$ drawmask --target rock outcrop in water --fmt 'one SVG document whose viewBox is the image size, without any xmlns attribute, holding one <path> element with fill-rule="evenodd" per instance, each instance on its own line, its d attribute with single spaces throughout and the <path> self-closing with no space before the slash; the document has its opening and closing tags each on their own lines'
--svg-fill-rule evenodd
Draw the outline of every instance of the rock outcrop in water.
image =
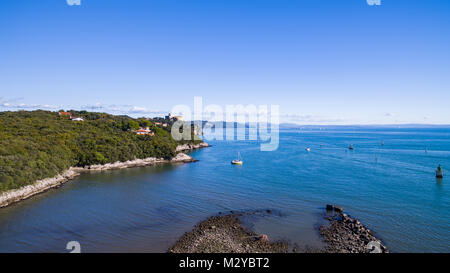
<svg viewBox="0 0 450 273">
<path fill-rule="evenodd" d="M 225 215 L 211 217 L 195 226 L 193 230 L 184 234 L 168 251 L 172 253 L 288 253 L 288 244 L 284 242 L 271 242 L 266 234 L 260 235 L 245 229 L 239 219 L 239 214 L 232 213 Z"/>
<path fill-rule="evenodd" d="M 172 163 L 184 163 L 195 162 L 198 161 L 194 159 L 190 156 L 186 154 L 182 153 L 178 153 L 177 156 L 176 156 L 169 161 Z"/>
<path fill-rule="evenodd" d="M 374 236 L 373 232 L 363 225 L 357 220 L 352 218 L 346 214 L 342 213 L 342 209 L 339 206 L 337 211 L 335 206 L 336 214 L 324 216 L 330 223 L 319 228 L 320 233 L 327 245 L 324 250 L 324 252 L 333 253 L 368 253 L 372 252 L 385 253 L 389 252 L 379 239 Z M 327 204 L 327 210 L 330 211 L 328 206 Z"/>
<path fill-rule="evenodd" d="M 37 181 L 33 184 L 25 186 L 19 189 L 11 190 L 0 194 L 0 208 L 8 206 L 12 204 L 28 198 L 32 196 L 46 191 L 52 188 L 58 187 L 69 180 L 70 180 L 77 176 L 84 171 L 103 171 L 148 166 L 163 163 L 186 163 L 197 161 L 190 156 L 183 153 L 179 153 L 169 161 L 161 158 L 152 158 L 138 159 L 125 162 L 118 162 L 101 165 L 95 165 L 87 166 L 83 168 L 73 167 L 63 173 L 51 178 L 49 178 Z M 201 143 L 197 145 L 181 145 L 176 148 L 177 152 L 186 150 L 197 149 L 205 147 L 209 147 L 209 145 L 205 143 Z"/>
</svg>

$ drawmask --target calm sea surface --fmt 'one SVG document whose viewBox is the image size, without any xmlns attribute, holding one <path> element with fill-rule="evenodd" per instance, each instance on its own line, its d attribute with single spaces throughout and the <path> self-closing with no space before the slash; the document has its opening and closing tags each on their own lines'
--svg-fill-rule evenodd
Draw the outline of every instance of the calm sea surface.
<svg viewBox="0 0 450 273">
<path fill-rule="evenodd" d="M 215 146 L 191 153 L 200 162 L 175 166 L 167 165 L 85 174 L 61 187 L 0 210 L 0 252 L 64 252 L 68 241 L 79 241 L 83 252 L 165 252 L 176 239 L 200 221 L 221 211 L 270 209 L 274 211 L 271 216 L 253 217 L 247 221 L 255 231 L 267 234 L 272 238 L 286 239 L 298 244 L 319 247 L 321 243 L 316 229 L 322 222 L 323 207 L 328 203 L 339 204 L 349 214 L 359 219 L 379 236 L 393 252 L 450 252 L 450 171 L 442 181 L 435 179 L 434 171 L 438 164 L 450 169 L 450 129 L 326 129 L 322 130 L 285 130 L 281 132 L 279 149 L 274 152 L 261 152 L 259 143 L 250 141 L 231 142 L 221 141 L 209 142 Z M 232 166 L 230 162 L 239 151 L 244 161 L 244 166 Z M 347 149 L 350 143 L 356 147 L 353 151 Z M 306 152 L 305 147 L 311 147 L 311 152 Z"/>
</svg>

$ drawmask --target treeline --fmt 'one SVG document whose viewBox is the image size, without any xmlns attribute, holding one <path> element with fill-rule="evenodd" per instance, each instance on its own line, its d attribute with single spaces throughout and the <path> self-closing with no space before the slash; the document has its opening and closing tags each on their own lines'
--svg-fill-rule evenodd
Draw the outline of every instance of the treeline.
<svg viewBox="0 0 450 273">
<path fill-rule="evenodd" d="M 171 136 L 168 130 L 158 127 L 151 121 L 144 119 L 134 119 L 127 116 L 116 116 L 104 113 L 95 113 L 83 111 L 70 111 L 72 116 L 81 117 L 86 121 L 72 121 L 66 116 L 60 116 L 57 112 L 39 111 L 0 112 L 0 192 L 21 187 L 33 183 L 38 180 L 54 176 L 72 166 L 82 166 L 132 160 L 139 158 L 153 157 L 169 159 L 175 156 L 175 150 L 178 143 Z M 132 131 L 141 127 L 149 127 L 155 134 L 154 136 L 146 135 L 138 135 Z"/>
</svg>

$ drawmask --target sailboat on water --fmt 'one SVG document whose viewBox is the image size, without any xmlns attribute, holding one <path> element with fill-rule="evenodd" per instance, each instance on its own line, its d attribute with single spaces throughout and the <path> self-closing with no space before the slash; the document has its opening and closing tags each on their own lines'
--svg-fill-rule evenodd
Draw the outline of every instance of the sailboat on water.
<svg viewBox="0 0 450 273">
<path fill-rule="evenodd" d="M 240 155 L 240 152 L 238 152 L 238 159 L 233 160 L 232 159 L 231 164 L 236 165 L 243 165 L 243 162 Z"/>
</svg>

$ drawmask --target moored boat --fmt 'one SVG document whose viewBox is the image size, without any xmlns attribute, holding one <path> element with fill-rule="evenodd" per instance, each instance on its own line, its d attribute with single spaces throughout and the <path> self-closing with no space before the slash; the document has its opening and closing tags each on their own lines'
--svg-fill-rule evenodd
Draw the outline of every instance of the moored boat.
<svg viewBox="0 0 450 273">
<path fill-rule="evenodd" d="M 243 165 L 243 162 L 240 156 L 240 154 L 238 151 L 238 159 L 233 160 L 232 159 L 231 164 L 236 165 Z"/>
</svg>

